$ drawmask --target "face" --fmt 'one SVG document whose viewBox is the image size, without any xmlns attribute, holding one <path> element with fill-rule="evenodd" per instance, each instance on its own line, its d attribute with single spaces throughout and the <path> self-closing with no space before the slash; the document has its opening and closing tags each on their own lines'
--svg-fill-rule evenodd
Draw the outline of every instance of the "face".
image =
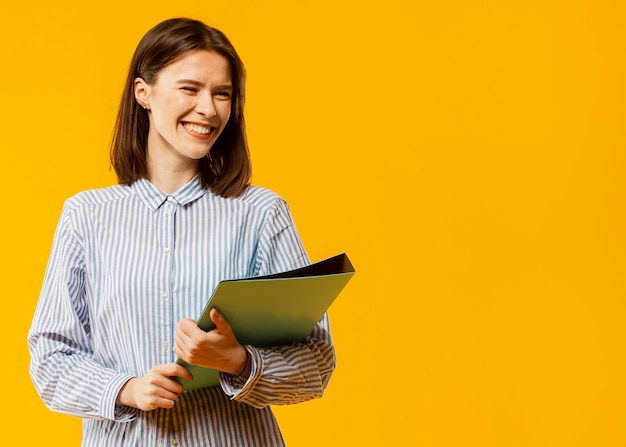
<svg viewBox="0 0 626 447">
<path fill-rule="evenodd" d="M 197 167 L 198 160 L 207 155 L 226 125 L 230 116 L 233 87 L 232 86 L 230 66 L 227 59 L 216 52 L 203 50 L 193 50 L 184 54 L 159 72 L 156 81 L 150 86 L 141 78 L 135 79 L 135 96 L 140 105 L 145 107 L 148 112 L 150 125 L 148 140 L 148 165 L 166 166 L 170 169 L 184 169 Z"/>
</svg>

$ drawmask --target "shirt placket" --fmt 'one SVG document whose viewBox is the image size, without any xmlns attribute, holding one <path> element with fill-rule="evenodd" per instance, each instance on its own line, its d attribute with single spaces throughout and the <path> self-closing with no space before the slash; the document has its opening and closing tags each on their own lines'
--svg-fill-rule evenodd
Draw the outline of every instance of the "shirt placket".
<svg viewBox="0 0 626 447">
<path fill-rule="evenodd" d="M 178 203 L 172 196 L 168 196 L 162 207 L 162 220 L 160 240 L 161 248 L 160 256 L 164 257 L 162 264 L 164 266 L 161 276 L 159 298 L 162 318 L 160 320 L 161 329 L 159 333 L 160 338 L 159 342 L 161 347 L 160 363 L 169 363 L 173 361 L 174 357 L 172 352 L 174 324 L 173 317 L 173 295 L 172 291 L 173 279 L 173 255 L 175 236 L 175 222 Z"/>
<path fill-rule="evenodd" d="M 160 348 L 159 355 L 159 363 L 171 363 L 176 359 L 172 350 L 174 341 L 173 336 L 175 323 L 173 315 L 174 298 L 173 287 L 174 256 L 176 224 L 176 214 L 178 210 L 178 201 L 169 194 L 159 210 L 159 238 L 161 262 L 160 279 L 159 283 L 160 289 L 156 298 L 160 303 L 159 337 Z M 177 438 L 172 436 L 171 432 L 173 425 L 174 409 L 166 411 L 159 411 L 158 435 L 158 446 L 177 446 L 179 442 Z"/>
</svg>

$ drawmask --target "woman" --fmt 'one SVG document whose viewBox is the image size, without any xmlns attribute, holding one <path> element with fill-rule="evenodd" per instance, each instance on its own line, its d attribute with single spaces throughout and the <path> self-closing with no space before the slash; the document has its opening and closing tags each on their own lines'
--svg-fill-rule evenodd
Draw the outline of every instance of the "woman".
<svg viewBox="0 0 626 447">
<path fill-rule="evenodd" d="M 204 333 L 191 318 L 198 315 L 220 280 L 269 274 L 301 267 L 309 262 L 285 202 L 273 192 L 249 185 L 250 165 L 243 115 L 245 75 L 243 65 L 229 41 L 221 32 L 193 19 L 171 19 L 157 25 L 144 36 L 135 52 L 127 78 L 115 128 L 111 157 L 120 185 L 83 192 L 67 200 L 58 225 L 39 301 L 28 338 L 31 355 L 31 377 L 43 401 L 53 410 L 83 417 L 83 446 L 146 446 L 169 445 L 194 446 L 277 446 L 285 444 L 269 405 L 297 403 L 322 396 L 334 368 L 335 358 L 326 315 L 304 342 L 264 349 L 240 345 L 223 317 L 213 310 L 211 316 L 217 329 Z M 190 373 L 175 361 L 177 356 L 189 363 L 220 370 L 220 387 L 184 392 L 176 377 L 191 379 Z"/>
</svg>

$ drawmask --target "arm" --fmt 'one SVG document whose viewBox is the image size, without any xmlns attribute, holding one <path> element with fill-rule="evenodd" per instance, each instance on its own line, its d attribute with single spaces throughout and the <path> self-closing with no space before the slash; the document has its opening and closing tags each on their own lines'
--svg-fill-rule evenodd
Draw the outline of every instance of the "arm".
<svg viewBox="0 0 626 447">
<path fill-rule="evenodd" d="M 46 405 L 52 410 L 80 417 L 103 418 L 122 421 L 134 419 L 137 409 L 148 410 L 161 407 L 171 408 L 182 391 L 182 385 L 170 378 L 175 375 L 190 379 L 190 373 L 180 365 L 175 364 L 157 365 L 140 378 L 120 372 L 113 367 L 106 368 L 94 352 L 88 293 L 90 273 L 86 266 L 85 234 L 89 234 L 88 228 L 78 209 L 68 200 L 58 224 L 38 304 L 28 338 L 28 343 L 31 356 L 30 372 L 34 385 Z"/>
<path fill-rule="evenodd" d="M 250 359 L 250 376 L 222 374 L 222 389 L 235 400 L 260 408 L 269 405 L 293 404 L 321 397 L 326 389 L 335 366 L 335 354 L 328 326 L 328 319 L 326 314 L 305 341 L 306 342 L 262 349 L 246 346 Z"/>
<path fill-rule="evenodd" d="M 80 216 L 79 210 L 70 200 L 65 205 L 56 231 L 38 303 L 28 337 L 28 345 L 31 357 L 30 374 L 35 387 L 45 404 L 52 410 L 80 417 L 102 418 L 124 421 L 135 419 L 135 410 L 129 407 L 115 404 L 120 390 L 133 376 L 103 366 L 97 360 L 93 349 L 87 293 L 89 277 L 85 261 L 85 245 L 81 229 L 86 227 Z"/>
<path fill-rule="evenodd" d="M 262 349 L 249 346 L 245 346 L 250 359 L 250 374 L 236 375 L 224 373 L 220 375 L 223 390 L 235 400 L 243 402 L 259 408 L 274 404 L 289 404 L 301 402 L 322 396 L 335 367 L 335 354 L 327 315 L 325 315 L 304 342 Z M 303 266 L 310 262 L 297 232 L 286 203 L 278 199 L 272 211 L 267 217 L 259 244 L 258 275 L 263 275 L 285 271 Z"/>
</svg>

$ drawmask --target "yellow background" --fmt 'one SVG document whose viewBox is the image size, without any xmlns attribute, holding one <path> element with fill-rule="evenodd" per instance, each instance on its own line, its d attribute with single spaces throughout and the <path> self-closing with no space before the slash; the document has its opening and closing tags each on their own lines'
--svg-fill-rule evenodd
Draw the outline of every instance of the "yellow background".
<svg viewBox="0 0 626 447">
<path fill-rule="evenodd" d="M 27 374 L 28 358 L 25 339 L 35 305 L 54 229 L 64 199 L 78 191 L 116 182 L 108 167 L 108 144 L 124 77 L 136 43 L 152 25 L 171 16 L 194 16 L 225 31 L 240 52 L 249 72 L 247 114 L 255 183 L 275 190 L 287 199 L 313 261 L 347 251 L 358 273 L 330 310 L 338 357 L 337 370 L 323 400 L 276 409 L 289 446 L 626 446 L 626 150 L 626 11 L 621 0 L 348 1 L 328 0 L 169 1 L 138 2 L 114 0 L 102 4 L 79 2 L 4 2 L 0 9 L 2 193 L 3 303 L 0 326 L 3 343 L 1 445 L 79 445 L 80 420 L 48 411 L 36 395 Z"/>
</svg>

